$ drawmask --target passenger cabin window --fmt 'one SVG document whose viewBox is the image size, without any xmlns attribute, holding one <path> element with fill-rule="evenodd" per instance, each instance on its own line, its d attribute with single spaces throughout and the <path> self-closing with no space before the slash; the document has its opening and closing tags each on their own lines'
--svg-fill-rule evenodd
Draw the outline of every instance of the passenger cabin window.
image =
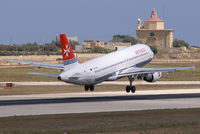
<svg viewBox="0 0 200 134">
<path fill-rule="evenodd" d="M 152 32 L 151 31 L 150 36 L 154 37 L 152 36 L 154 36 L 156 35 Z"/>
</svg>

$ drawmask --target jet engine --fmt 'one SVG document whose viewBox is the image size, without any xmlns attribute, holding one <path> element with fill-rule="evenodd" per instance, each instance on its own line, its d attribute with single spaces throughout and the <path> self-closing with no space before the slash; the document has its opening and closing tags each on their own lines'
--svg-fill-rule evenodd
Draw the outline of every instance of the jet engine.
<svg viewBox="0 0 200 134">
<path fill-rule="evenodd" d="M 161 78 L 162 74 L 161 72 L 155 72 L 152 74 L 145 74 L 143 80 L 144 78 L 144 81 L 150 82 L 154 82 L 159 80 Z"/>
</svg>

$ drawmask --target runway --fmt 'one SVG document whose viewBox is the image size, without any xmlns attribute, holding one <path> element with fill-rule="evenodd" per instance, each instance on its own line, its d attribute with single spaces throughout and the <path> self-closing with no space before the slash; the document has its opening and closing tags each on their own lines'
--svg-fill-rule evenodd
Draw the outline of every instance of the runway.
<svg viewBox="0 0 200 134">
<path fill-rule="evenodd" d="M 138 91 L 134 94 L 122 92 L 93 92 L 75 93 L 53 94 L 31 95 L 25 95 L 3 96 L 0 97 L 0 117 L 12 116 L 27 115 L 55 114 L 78 113 L 102 112 L 115 111 L 135 111 L 139 110 L 168 109 L 193 108 L 200 108 L 200 89 L 171 89 L 169 90 L 158 90 Z"/>
</svg>

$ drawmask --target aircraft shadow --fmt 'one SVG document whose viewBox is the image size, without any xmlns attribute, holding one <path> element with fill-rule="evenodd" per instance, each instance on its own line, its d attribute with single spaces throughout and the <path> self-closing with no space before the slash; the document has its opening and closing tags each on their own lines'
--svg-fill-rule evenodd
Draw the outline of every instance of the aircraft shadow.
<svg viewBox="0 0 200 134">
<path fill-rule="evenodd" d="M 200 93 L 196 93 L 194 94 L 173 94 L 155 95 L 142 95 L 124 96 L 120 96 L 102 97 L 81 97 L 65 98 L 61 98 L 43 99 L 39 99 L 21 100 L 8 100 L 0 101 L 0 106 L 13 105 L 21 105 L 38 104 L 45 104 L 62 103 L 71 103 L 88 102 L 103 102 L 116 101 L 120 101 L 137 100 L 152 100 L 169 99 L 181 99 L 186 98 L 184 99 L 191 98 L 200 98 Z"/>
</svg>

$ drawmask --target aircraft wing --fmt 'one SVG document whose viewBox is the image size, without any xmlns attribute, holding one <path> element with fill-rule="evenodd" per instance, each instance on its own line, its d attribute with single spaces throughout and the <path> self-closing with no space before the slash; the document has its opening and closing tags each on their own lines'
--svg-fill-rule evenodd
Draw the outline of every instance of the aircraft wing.
<svg viewBox="0 0 200 134">
<path fill-rule="evenodd" d="M 28 61 L 14 60 L 7 60 L 7 62 L 12 62 L 25 64 L 29 64 L 38 68 L 48 68 L 62 70 L 64 69 L 64 65 L 62 64 L 47 63 L 37 62 L 32 61 Z"/>
<path fill-rule="evenodd" d="M 180 67 L 164 68 L 131 68 L 124 70 L 120 72 L 119 71 L 118 77 L 122 77 L 127 76 L 141 74 L 145 74 L 157 72 L 170 72 L 178 70 L 182 70 L 193 69 L 194 71 L 195 67 L 193 66 L 191 67 Z"/>
</svg>

